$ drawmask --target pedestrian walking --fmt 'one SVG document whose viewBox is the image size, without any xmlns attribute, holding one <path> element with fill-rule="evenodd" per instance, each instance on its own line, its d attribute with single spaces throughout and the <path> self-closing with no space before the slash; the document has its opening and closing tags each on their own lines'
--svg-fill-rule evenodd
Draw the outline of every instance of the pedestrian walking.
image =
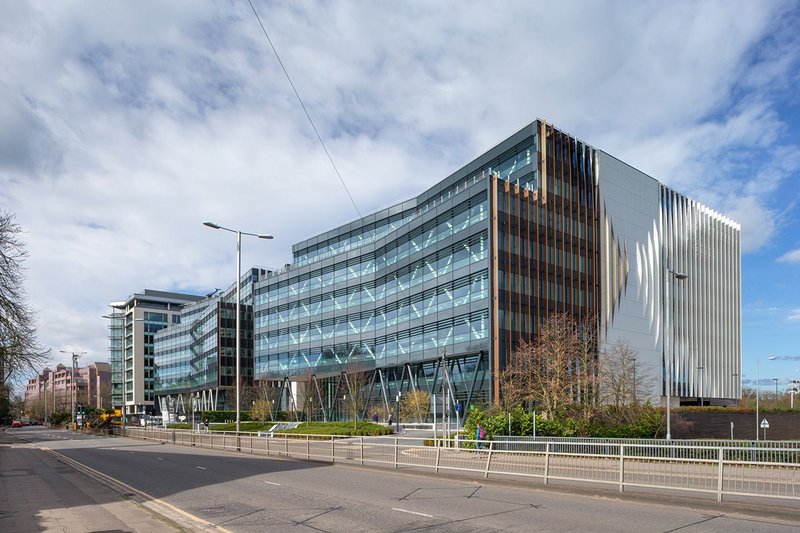
<svg viewBox="0 0 800 533">
<path fill-rule="evenodd" d="M 208 418 L 204 418 L 203 423 L 205 430 L 205 432 L 209 432 L 209 422 Z"/>
<path fill-rule="evenodd" d="M 476 443 L 476 449 L 482 449 L 484 446 L 482 441 L 485 439 L 486 435 L 484 428 L 479 424 L 477 424 L 476 429 L 475 437 Z"/>
</svg>

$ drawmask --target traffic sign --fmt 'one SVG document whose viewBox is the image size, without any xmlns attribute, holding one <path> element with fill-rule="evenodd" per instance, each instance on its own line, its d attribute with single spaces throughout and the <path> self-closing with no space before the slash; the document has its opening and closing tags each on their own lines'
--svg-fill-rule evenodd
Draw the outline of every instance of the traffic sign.
<svg viewBox="0 0 800 533">
<path fill-rule="evenodd" d="M 766 418 L 764 418 L 761 422 L 760 426 L 762 429 L 766 429 L 769 428 L 769 424 Z"/>
</svg>

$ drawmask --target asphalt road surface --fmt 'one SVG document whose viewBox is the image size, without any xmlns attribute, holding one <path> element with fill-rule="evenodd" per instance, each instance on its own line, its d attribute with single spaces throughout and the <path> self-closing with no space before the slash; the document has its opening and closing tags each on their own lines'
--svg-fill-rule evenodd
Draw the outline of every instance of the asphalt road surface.
<svg viewBox="0 0 800 533">
<path fill-rule="evenodd" d="M 396 472 L 380 469 L 273 458 L 263 458 L 118 438 L 98 437 L 34 427 L 13 430 L 16 435 L 78 462 L 199 519 L 233 532 L 296 531 L 354 532 L 359 531 L 423 531 L 462 532 L 466 531 L 695 532 L 795 532 L 800 530 L 800 514 L 776 506 L 743 509 L 732 503 L 721 504 L 666 497 L 617 495 L 577 491 L 563 491 L 517 483 L 479 482 L 442 476 Z"/>
</svg>

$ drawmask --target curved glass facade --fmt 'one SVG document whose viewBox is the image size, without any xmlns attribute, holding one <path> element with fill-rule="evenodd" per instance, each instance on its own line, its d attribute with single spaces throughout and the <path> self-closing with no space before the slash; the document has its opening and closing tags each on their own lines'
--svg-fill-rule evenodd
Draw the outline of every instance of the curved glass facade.
<svg viewBox="0 0 800 533">
<path fill-rule="evenodd" d="M 336 372 L 338 365 L 357 361 L 383 366 L 438 356 L 446 345 L 455 351 L 469 350 L 473 343 L 485 340 L 488 334 L 488 261 L 487 200 L 485 190 L 477 186 L 475 191 L 457 204 L 418 221 L 384 238 L 375 249 L 355 258 L 343 256 L 278 282 L 263 281 L 256 289 L 256 376 L 284 376 L 307 372 Z"/>
</svg>

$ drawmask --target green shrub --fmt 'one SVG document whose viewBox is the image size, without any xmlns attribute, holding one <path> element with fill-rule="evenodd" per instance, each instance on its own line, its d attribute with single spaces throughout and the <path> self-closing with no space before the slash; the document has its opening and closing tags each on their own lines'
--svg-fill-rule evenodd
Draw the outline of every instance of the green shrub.
<svg viewBox="0 0 800 533">
<path fill-rule="evenodd" d="M 641 405 L 618 409 L 607 407 L 597 409 L 590 419 L 566 416 L 545 420 L 537 412 L 536 421 L 536 436 L 569 437 L 640 438 L 656 438 L 662 433 L 662 416 L 660 410 L 650 405 Z M 466 439 L 475 440 L 476 426 L 480 424 L 486 432 L 486 439 L 491 440 L 496 435 L 509 435 L 509 412 L 490 409 L 482 410 L 472 405 L 465 421 Z M 516 407 L 511 410 L 511 435 L 517 436 L 522 435 L 533 436 L 533 414 L 520 407 Z M 474 447 L 473 443 L 468 443 L 466 447 Z"/>
<path fill-rule="evenodd" d="M 71 420 L 71 412 L 53 412 L 48 415 L 48 419 L 51 425 L 58 426 L 67 423 Z"/>
</svg>

